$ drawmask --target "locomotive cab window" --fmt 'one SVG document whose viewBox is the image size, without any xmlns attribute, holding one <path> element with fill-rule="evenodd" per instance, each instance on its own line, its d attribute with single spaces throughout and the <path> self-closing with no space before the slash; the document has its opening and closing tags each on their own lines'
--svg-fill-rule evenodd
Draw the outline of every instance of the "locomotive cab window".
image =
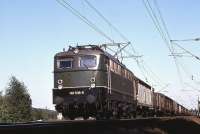
<svg viewBox="0 0 200 134">
<path fill-rule="evenodd" d="M 64 59 L 61 59 L 57 60 L 57 68 L 64 69 L 68 68 L 72 68 L 72 64 L 73 60 L 72 58 L 68 58 Z"/>
<path fill-rule="evenodd" d="M 80 59 L 80 67 L 87 68 L 91 68 L 96 67 L 97 63 L 97 59 L 96 56 L 92 55 L 84 55 L 86 56 L 81 56 Z"/>
</svg>

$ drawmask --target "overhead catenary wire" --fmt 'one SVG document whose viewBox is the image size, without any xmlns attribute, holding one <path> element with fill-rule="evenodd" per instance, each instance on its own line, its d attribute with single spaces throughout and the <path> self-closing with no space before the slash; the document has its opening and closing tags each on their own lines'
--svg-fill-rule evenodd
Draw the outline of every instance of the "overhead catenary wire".
<svg viewBox="0 0 200 134">
<path fill-rule="evenodd" d="M 120 32 L 117 28 L 117 27 L 114 26 L 101 12 L 91 4 L 88 0 L 84 0 L 88 6 L 96 12 L 109 26 L 113 28 L 113 31 L 114 29 L 116 33 L 117 32 L 120 36 L 121 38 L 127 42 L 129 42 L 129 41 L 125 35 Z"/>
<path fill-rule="evenodd" d="M 167 46 L 171 52 L 171 48 L 168 46 L 169 44 L 168 39 L 166 37 L 164 33 L 157 17 L 153 10 L 153 7 L 152 9 L 150 2 L 148 0 L 144 1 L 146 0 L 143 0 L 143 4 L 145 7 L 147 11 L 147 12 L 151 19 L 157 31 L 158 31 L 162 38 L 165 43 L 167 44 Z"/>
<path fill-rule="evenodd" d="M 114 42 L 114 40 L 101 30 L 92 22 L 79 12 L 79 11 L 72 7 L 70 3 L 64 0 L 60 1 L 62 0 L 56 0 L 58 3 L 68 10 L 74 15 L 89 26 L 90 27 L 98 33 L 107 39 L 112 42 Z"/>
<path fill-rule="evenodd" d="M 146 0 L 143 0 L 143 4 L 145 7 L 156 29 L 161 36 L 163 40 L 170 52 L 174 60 L 177 71 L 178 76 L 180 81 L 180 83 L 183 87 L 183 80 L 182 78 L 180 69 L 178 65 L 178 61 L 176 57 L 172 54 L 176 53 L 174 51 L 176 50 L 174 50 L 172 45 L 171 47 L 170 41 L 171 39 L 169 34 L 168 39 L 166 36 L 163 31 L 164 31 L 162 27 L 161 26 L 156 14 L 155 13 L 152 7 L 151 6 L 150 2 L 148 0 L 144 1 Z M 166 33 L 170 34 L 169 33 L 167 29 L 166 25 L 164 21 L 164 19 L 161 20 L 163 20 L 163 24 L 165 24 L 165 28 L 164 29 L 168 32 L 164 32 Z M 162 16 L 160 13 L 160 18 L 162 18 Z M 161 13 L 160 9 L 159 12 Z M 157 7 L 158 9 L 158 6 Z"/>
<path fill-rule="evenodd" d="M 155 13 L 152 7 L 151 6 L 150 2 L 147 0 L 146 1 L 145 3 L 145 0 L 143 0 L 143 3 L 149 15 L 153 22 L 155 27 L 161 36 L 167 47 L 172 55 L 174 54 L 174 51 L 173 46 L 171 46 L 170 42 L 171 38 L 168 31 L 165 23 L 163 18 L 162 17 L 161 12 L 158 8 L 158 5 L 156 1 L 157 6 L 157 10 L 159 10 L 160 18 L 162 18 L 163 23 L 165 26 L 165 30 L 168 32 L 166 32 L 168 35 L 168 40 L 164 33 L 159 21 L 156 14 Z M 180 81 L 180 84 L 183 85 L 183 80 L 182 78 L 180 69 L 178 65 L 178 62 L 175 56 L 173 56 L 173 57 L 177 71 L 178 76 Z"/>
<path fill-rule="evenodd" d="M 153 0 L 154 2 L 154 4 L 158 12 L 159 16 L 160 19 L 166 32 L 166 34 L 171 41 L 171 37 L 169 33 L 168 29 L 164 20 L 162 16 L 162 14 L 160 10 L 159 6 L 157 2 L 157 0 Z"/>
</svg>

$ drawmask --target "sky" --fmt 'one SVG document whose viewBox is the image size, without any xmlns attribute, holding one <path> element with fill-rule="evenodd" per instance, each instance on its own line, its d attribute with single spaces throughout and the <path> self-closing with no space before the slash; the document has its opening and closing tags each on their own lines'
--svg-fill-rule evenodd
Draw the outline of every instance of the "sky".
<svg viewBox="0 0 200 134">
<path fill-rule="evenodd" d="M 35 107 L 54 109 L 52 102 L 53 74 L 53 58 L 56 53 L 62 51 L 63 48 L 68 48 L 69 45 L 82 44 L 95 44 L 108 43 L 109 41 L 97 33 L 87 25 L 72 14 L 56 2 L 56 0 L 0 0 L 0 58 L 1 64 L 0 77 L 0 90 L 4 92 L 11 76 L 15 76 L 20 80 L 24 82 L 27 87 L 32 99 L 33 105 Z M 158 83 L 152 82 L 156 91 L 163 89 L 163 93 L 169 96 L 185 106 L 189 108 L 196 108 L 197 98 L 200 94 L 197 90 L 200 82 L 199 62 L 191 57 L 183 57 L 177 58 L 185 70 L 180 71 L 181 77 L 184 84 L 180 84 L 180 76 L 177 75 L 177 70 L 174 61 L 167 48 L 152 22 L 141 0 L 126 0 L 122 1 L 110 0 L 89 0 L 105 17 L 127 37 L 142 57 L 145 62 L 162 82 L 162 86 Z M 183 39 L 200 37 L 200 26 L 199 10 L 200 1 L 196 0 L 185 1 L 179 0 L 159 0 L 158 4 L 172 39 Z M 117 42 L 123 42 L 119 35 L 107 24 L 92 10 L 87 5 L 83 0 L 77 0 L 75 1 L 69 0 L 72 4 L 72 6 L 81 12 L 85 16 L 97 25 L 103 31 L 111 37 Z M 200 51 L 200 42 L 182 42 L 179 44 L 198 56 Z M 127 60 L 123 63 L 133 71 L 136 76 L 144 79 L 136 64 L 133 60 Z M 194 80 L 191 79 L 192 75 Z"/>
</svg>

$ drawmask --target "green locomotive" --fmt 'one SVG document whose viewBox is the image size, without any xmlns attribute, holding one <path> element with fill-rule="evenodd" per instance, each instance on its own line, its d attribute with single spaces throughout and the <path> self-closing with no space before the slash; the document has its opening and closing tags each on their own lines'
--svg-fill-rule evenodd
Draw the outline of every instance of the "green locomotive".
<svg viewBox="0 0 200 134">
<path fill-rule="evenodd" d="M 129 70 L 114 57 L 101 49 L 99 46 L 91 45 L 83 46 L 69 47 L 68 51 L 64 51 L 56 54 L 54 58 L 54 81 L 53 98 L 53 102 L 56 106 L 56 110 L 62 114 L 66 118 L 74 119 L 74 118 L 82 116 L 86 120 L 89 116 L 99 118 L 110 118 L 131 117 L 135 116 L 136 110 L 136 87 L 135 78 L 132 72 Z"/>
</svg>

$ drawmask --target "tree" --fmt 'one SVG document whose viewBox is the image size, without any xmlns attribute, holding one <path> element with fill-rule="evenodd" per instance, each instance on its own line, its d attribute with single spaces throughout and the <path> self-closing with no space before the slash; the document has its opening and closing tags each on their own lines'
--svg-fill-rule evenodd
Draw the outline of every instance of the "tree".
<svg viewBox="0 0 200 134">
<path fill-rule="evenodd" d="M 8 121 L 6 122 L 24 122 L 29 121 L 32 119 L 31 115 L 32 105 L 32 101 L 28 92 L 27 88 L 24 84 L 24 83 L 19 81 L 16 77 L 12 76 L 10 79 L 10 81 L 6 90 L 5 95 L 4 101 L 6 102 L 6 106 L 8 114 Z"/>
<path fill-rule="evenodd" d="M 3 118 L 3 108 L 4 110 L 3 105 L 3 99 L 2 92 L 0 92 L 0 122 L 2 122 Z"/>
<path fill-rule="evenodd" d="M 0 122 L 3 123 L 1 122 L 5 122 L 9 121 L 7 120 L 9 116 L 8 115 L 7 106 L 6 108 L 5 98 L 2 94 L 2 92 L 0 92 Z"/>
</svg>

